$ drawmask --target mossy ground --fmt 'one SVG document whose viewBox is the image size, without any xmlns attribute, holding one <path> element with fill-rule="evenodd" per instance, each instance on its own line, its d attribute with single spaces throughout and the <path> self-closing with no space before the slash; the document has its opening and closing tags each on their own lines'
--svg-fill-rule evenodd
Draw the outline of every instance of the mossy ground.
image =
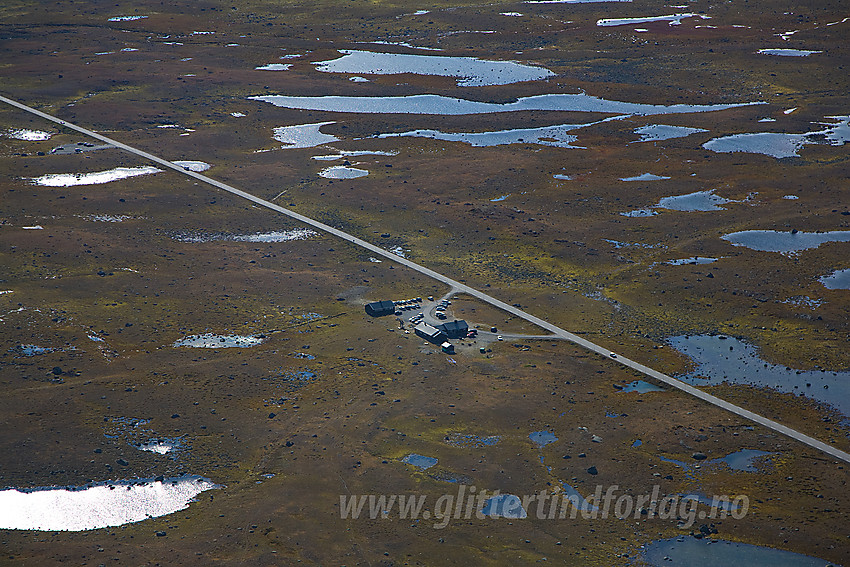
<svg viewBox="0 0 850 567">
<path fill-rule="evenodd" d="M 666 3 L 548 5 L 455 3 L 416 17 L 404 2 L 202 2 L 183 9 L 158 4 L 5 2 L 0 9 L 2 94 L 165 158 L 209 161 L 211 176 L 382 245 L 405 249 L 410 258 L 665 372 L 683 372 L 689 361 L 663 343 L 671 335 L 720 332 L 753 342 L 766 360 L 799 368 L 848 369 L 848 291 L 825 289 L 816 278 L 846 266 L 846 244 L 831 244 L 790 257 L 730 246 L 720 235 L 745 229 L 847 230 L 847 148 L 810 144 L 795 158 L 713 153 L 700 147 L 709 138 L 746 131 L 810 132 L 827 116 L 847 114 L 846 28 L 840 1 L 802 7 L 777 0 L 750 5 L 698 1 L 688 8 L 712 19 L 647 25 L 649 32 L 595 26 L 597 18 L 668 13 Z M 444 356 L 388 319 L 369 319 L 361 308 L 369 300 L 445 294 L 445 287 L 324 235 L 282 243 L 181 242 L 179 234 L 244 234 L 297 228 L 296 224 L 169 171 L 103 185 L 61 188 L 36 187 L 27 180 L 39 175 L 146 165 L 139 158 L 111 149 L 58 157 L 49 150 L 85 138 L 7 107 L 0 109 L 0 127 L 55 131 L 47 142 L 0 139 L 0 291 L 0 378 L 0 486 L 30 487 L 183 473 L 202 474 L 223 485 L 176 514 L 121 527 L 80 533 L 1 532 L 4 563 L 25 565 L 122 563 L 142 565 L 515 564 L 542 560 L 585 565 L 619 565 L 649 540 L 684 533 L 673 520 L 454 520 L 441 531 L 424 521 L 339 519 L 340 494 L 425 494 L 429 504 L 458 488 L 446 478 L 517 494 L 533 494 L 566 481 L 585 495 L 614 484 L 632 492 L 748 494 L 752 508 L 746 517 L 715 522 L 722 538 L 789 549 L 848 564 L 846 469 L 821 454 L 677 392 L 624 394 L 612 387 L 640 377 L 561 341 L 505 341 Z M 612 99 L 658 104 L 767 103 L 715 113 L 623 118 L 579 130 L 579 150 L 524 144 L 485 148 L 414 138 L 371 139 L 376 134 L 426 128 L 465 132 L 584 122 L 606 115 L 542 112 L 454 117 L 363 115 L 288 110 L 246 99 L 258 94 L 385 96 L 430 93 L 499 103 L 543 92 L 579 92 Z M 512 59 L 543 65 L 558 74 L 547 82 L 469 89 L 441 77 L 375 76 L 370 84 L 316 71 L 310 64 L 377 40 L 443 48 L 442 54 Z M 711 392 L 845 449 L 850 447 L 840 416 L 800 398 L 752 388 L 717 386 Z M 278 150 L 273 127 L 334 120 L 321 131 L 343 138 L 334 148 L 397 151 L 397 156 L 357 156 L 369 177 L 332 181 L 317 177 L 326 149 Z M 708 467 L 694 477 L 659 456 L 689 462 L 697 450 L 714 459 L 745 447 L 777 452 L 758 474 Z M 626 218 L 618 213 L 653 206 L 663 197 L 711 189 L 733 201 L 722 210 Z M 146 419 L 145 431 L 186 443 L 173 457 L 138 451 L 118 425 L 123 418 Z M 173 348 L 175 339 L 203 332 L 266 335 L 263 345 L 244 349 Z M 472 300 L 455 298 L 454 315 L 505 332 L 540 332 Z M 688 138 L 638 143 L 634 128 L 657 123 L 707 129 Z M 787 46 L 825 51 L 816 58 L 758 56 L 756 49 Z M 493 447 L 459 447 L 445 441 L 455 433 L 501 437 Z M 253 70 L 286 54 L 303 54 L 286 73 Z M 411 452 L 439 458 L 438 466 L 421 472 L 399 460 Z M 662 262 L 697 255 L 721 258 L 713 264 L 670 266 Z M 560 440 L 537 450 L 527 434 L 551 430 Z M 23 343 L 53 348 L 51 353 L 26 358 L 14 349 Z M 619 181 L 647 171 L 673 179 L 648 183 Z M 822 301 L 817 307 L 787 300 L 803 295 Z M 109 23 L 108 17 L 136 14 L 146 19 Z M 99 222 L 96 215 L 125 215 L 123 222 Z M 800 29 L 788 43 L 774 34 Z"/>
</svg>

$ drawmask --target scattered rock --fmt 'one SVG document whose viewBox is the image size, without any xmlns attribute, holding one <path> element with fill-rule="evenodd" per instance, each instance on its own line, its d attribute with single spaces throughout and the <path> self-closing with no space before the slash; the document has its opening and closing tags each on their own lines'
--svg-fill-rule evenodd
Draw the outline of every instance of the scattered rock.
<svg viewBox="0 0 850 567">
<path fill-rule="evenodd" d="M 692 454 L 692 458 L 695 460 L 699 460 L 699 461 L 707 459 L 707 455 L 701 452 L 696 452 Z"/>
<path fill-rule="evenodd" d="M 598 471 L 596 467 L 594 466 L 592 466 L 587 469 L 587 473 L 591 475 L 597 475 L 598 473 Z"/>
</svg>

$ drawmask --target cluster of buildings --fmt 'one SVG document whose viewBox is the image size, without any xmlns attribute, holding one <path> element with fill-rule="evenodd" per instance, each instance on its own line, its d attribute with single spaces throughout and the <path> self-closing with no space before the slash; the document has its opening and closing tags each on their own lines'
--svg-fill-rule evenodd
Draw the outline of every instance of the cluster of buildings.
<svg viewBox="0 0 850 567">
<path fill-rule="evenodd" d="M 443 351 L 450 354 L 454 352 L 454 345 L 448 340 L 474 336 L 478 332 L 474 329 L 470 330 L 468 323 L 464 320 L 453 320 L 434 326 L 423 321 L 414 326 L 414 334 L 434 344 L 439 344 Z M 376 317 L 394 314 L 396 310 L 395 303 L 389 299 L 366 304 L 365 309 L 366 313 Z"/>
</svg>

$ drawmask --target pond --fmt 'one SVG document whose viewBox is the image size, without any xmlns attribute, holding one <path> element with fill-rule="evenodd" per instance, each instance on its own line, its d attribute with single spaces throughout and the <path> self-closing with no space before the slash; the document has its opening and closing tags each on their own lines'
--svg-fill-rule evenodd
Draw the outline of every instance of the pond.
<svg viewBox="0 0 850 567">
<path fill-rule="evenodd" d="M 850 141 L 850 116 L 830 116 L 834 123 L 822 124 L 827 128 L 805 133 L 777 133 L 773 132 L 755 133 L 742 133 L 713 139 L 703 144 L 704 148 L 715 152 L 724 153 L 744 152 L 749 153 L 758 153 L 778 158 L 799 157 L 798 151 L 808 144 L 826 144 L 834 146 L 842 146 Z M 796 109 L 788 109 L 785 113 L 789 113 Z"/>
<path fill-rule="evenodd" d="M 693 128 L 677 126 L 661 125 L 647 125 L 635 129 L 634 133 L 642 135 L 640 139 L 632 143 L 652 141 L 659 141 L 677 138 L 685 137 L 695 133 L 706 132 L 709 130 L 698 128 Z"/>
<path fill-rule="evenodd" d="M 850 415 L 850 371 L 837 372 L 817 370 L 800 370 L 765 362 L 759 355 L 756 348 L 742 340 L 721 335 L 672 336 L 668 342 L 676 349 L 691 358 L 697 365 L 695 370 L 679 378 L 688 383 L 695 385 L 717 384 L 725 382 L 771 388 L 778 391 L 804 395 L 809 398 L 834 406 L 846 415 Z"/>
<path fill-rule="evenodd" d="M 317 123 L 278 127 L 273 129 L 273 138 L 278 141 L 285 144 L 284 149 L 292 149 L 309 148 L 341 140 L 334 136 L 320 132 L 320 127 L 336 123 L 331 121 Z"/>
<path fill-rule="evenodd" d="M 87 185 L 101 184 L 132 177 L 157 173 L 163 171 L 153 166 L 142 166 L 140 167 L 119 167 L 112 169 L 103 171 L 87 173 L 74 173 L 48 174 L 32 179 L 32 182 L 37 185 L 55 187 L 63 187 Z"/>
<path fill-rule="evenodd" d="M 698 565 L 745 565 L 749 567 L 823 567 L 829 564 L 827 561 L 813 557 L 773 548 L 720 540 L 702 539 L 691 537 L 681 537 L 661 540 L 650 543 L 645 548 L 642 559 L 651 565 L 661 567 L 688 567 Z"/>
<path fill-rule="evenodd" d="M 486 500 L 484 506 L 481 511 L 484 515 L 494 518 L 500 517 L 510 519 L 522 519 L 527 518 L 527 513 L 523 506 L 519 497 L 511 494 L 500 494 Z"/>
<path fill-rule="evenodd" d="M 302 228 L 281 231 L 260 232 L 251 234 L 202 233 L 198 232 L 182 232 L 172 237 L 175 240 L 182 242 L 199 243 L 220 241 L 251 242 L 257 243 L 262 242 L 266 243 L 283 242 L 295 240 L 303 240 L 319 235 L 314 230 Z"/>
<path fill-rule="evenodd" d="M 534 444 L 539 448 L 541 448 L 547 445 L 558 441 L 558 439 L 555 435 L 550 432 L 546 431 L 540 431 L 536 432 L 532 432 L 529 437 Z"/>
<path fill-rule="evenodd" d="M 570 144 L 578 139 L 574 136 L 566 133 L 572 130 L 584 127 L 591 124 L 563 124 L 558 125 L 535 128 L 463 133 L 447 133 L 436 130 L 422 129 L 399 133 L 387 133 L 378 135 L 377 138 L 408 137 L 428 138 L 444 141 L 460 142 L 479 147 L 483 147 L 523 143 L 527 143 L 564 148 L 581 148 Z"/>
<path fill-rule="evenodd" d="M 434 466 L 438 463 L 438 459 L 417 454 L 410 454 L 401 459 L 403 463 L 409 464 L 421 470 L 426 470 Z"/>
<path fill-rule="evenodd" d="M 219 335 L 210 333 L 188 336 L 183 339 L 174 342 L 172 346 L 177 347 L 212 348 L 245 348 L 255 346 L 262 343 L 264 339 L 252 336 L 236 335 Z"/>
<path fill-rule="evenodd" d="M 715 195 L 712 190 L 706 190 L 683 195 L 663 197 L 655 207 L 671 210 L 687 212 L 724 210 L 720 205 L 726 204 L 734 201 Z"/>
<path fill-rule="evenodd" d="M 838 270 L 829 275 L 819 278 L 819 281 L 828 289 L 850 289 L 850 269 L 845 269 L 841 270 Z"/>
<path fill-rule="evenodd" d="M 84 531 L 136 522 L 169 514 L 187 508 L 196 496 L 202 492 L 220 487 L 208 479 L 198 476 L 186 475 L 172 478 L 140 479 L 129 481 L 112 481 L 79 487 L 49 487 L 30 489 L 10 489 L 0 491 L 0 529 L 52 531 Z"/>
<path fill-rule="evenodd" d="M 668 21 L 671 26 L 676 25 L 680 25 L 682 20 L 687 18 L 696 17 L 709 20 L 709 16 L 702 15 L 694 13 L 683 13 L 670 15 L 630 18 L 617 18 L 601 19 L 597 21 L 596 26 L 606 27 L 626 25 L 643 24 L 647 23 Z"/>
<path fill-rule="evenodd" d="M 773 49 L 770 48 L 766 49 L 760 49 L 756 52 L 760 54 L 779 56 L 807 57 L 813 54 L 817 54 L 822 53 L 822 51 L 804 50 L 797 49 L 779 48 Z"/>
<path fill-rule="evenodd" d="M 642 181 L 649 181 L 666 180 L 671 178 L 666 176 L 661 176 L 650 173 L 644 173 L 639 175 L 630 177 L 621 178 L 618 180 L 627 182 Z"/>
<path fill-rule="evenodd" d="M 553 72 L 542 67 L 526 65 L 510 61 L 483 60 L 473 57 L 459 57 L 371 52 L 356 50 L 339 50 L 344 55 L 337 59 L 315 63 L 319 72 L 383 75 L 411 73 L 423 75 L 442 76 L 457 78 L 457 85 L 463 87 L 502 85 L 520 82 L 539 80 L 554 76 Z"/>
<path fill-rule="evenodd" d="M 823 244 L 833 242 L 850 242 L 850 231 L 805 232 L 793 231 L 782 232 L 773 230 L 747 230 L 728 234 L 721 237 L 735 246 L 743 246 L 754 250 L 775 252 L 790 254 L 818 247 Z"/>
<path fill-rule="evenodd" d="M 641 394 L 655 392 L 665 391 L 663 388 L 642 380 L 638 380 L 630 383 L 623 387 L 620 391 L 624 393 L 635 392 Z"/>
<path fill-rule="evenodd" d="M 353 179 L 368 176 L 369 171 L 357 168 L 344 166 L 331 166 L 320 171 L 318 175 L 321 177 L 331 179 Z"/>
<path fill-rule="evenodd" d="M 41 141 L 48 140 L 52 135 L 50 132 L 26 129 L 9 129 L 2 132 L 2 135 L 9 138 L 26 141 Z"/>
<path fill-rule="evenodd" d="M 673 105 L 658 105 L 612 101 L 582 93 L 578 94 L 546 94 L 520 98 L 514 102 L 503 103 L 483 102 L 430 94 L 378 97 L 338 96 L 295 96 L 273 95 L 251 96 L 249 100 L 261 101 L 285 108 L 321 111 L 379 114 L 456 115 L 463 115 L 540 110 L 545 111 L 567 111 L 608 113 L 630 115 L 648 115 L 693 113 L 717 111 L 763 103 L 749 103 L 702 105 L 677 104 Z"/>
</svg>

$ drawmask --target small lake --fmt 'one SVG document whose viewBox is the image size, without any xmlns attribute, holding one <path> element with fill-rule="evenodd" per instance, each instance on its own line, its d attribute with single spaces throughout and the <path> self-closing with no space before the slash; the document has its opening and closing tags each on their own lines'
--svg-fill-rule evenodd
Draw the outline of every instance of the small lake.
<svg viewBox="0 0 850 567">
<path fill-rule="evenodd" d="M 634 133 L 642 135 L 640 139 L 633 143 L 652 141 L 659 141 L 684 137 L 688 136 L 695 133 L 706 132 L 709 130 L 697 128 L 691 128 L 678 126 L 660 125 L 648 125 L 634 129 Z"/>
<path fill-rule="evenodd" d="M 610 18 L 597 20 L 596 26 L 606 27 L 628 25 L 642 24 L 667 21 L 671 26 L 676 25 L 680 25 L 682 20 L 687 18 L 696 17 L 709 20 L 709 16 L 702 15 L 694 13 L 677 14 L 660 16 L 629 18 Z"/>
<path fill-rule="evenodd" d="M 360 150 L 358 151 L 340 151 L 336 154 L 332 154 L 317 156 L 312 156 L 312 159 L 320 161 L 331 161 L 351 157 L 355 157 L 371 155 L 386 156 L 394 156 L 399 153 L 396 151 L 378 151 Z"/>
<path fill-rule="evenodd" d="M 50 133 L 45 131 L 25 129 L 9 129 L 2 132 L 2 136 L 10 138 L 25 141 L 42 141 L 47 140 L 53 135 Z"/>
<path fill-rule="evenodd" d="M 212 348 L 244 348 L 256 346 L 262 343 L 263 339 L 258 337 L 241 335 L 221 335 L 209 333 L 198 335 L 190 335 L 183 339 L 176 341 L 172 346 L 177 347 Z"/>
<path fill-rule="evenodd" d="M 369 171 L 357 168 L 344 166 L 331 166 L 322 170 L 317 174 L 321 177 L 331 179 L 353 179 L 368 176 Z"/>
<path fill-rule="evenodd" d="M 309 148 L 338 141 L 341 140 L 334 136 L 320 132 L 320 127 L 336 123 L 331 121 L 317 123 L 278 127 L 273 129 L 273 138 L 281 143 L 285 144 L 284 149 L 292 149 Z"/>
<path fill-rule="evenodd" d="M 401 459 L 403 463 L 409 464 L 421 470 L 426 470 L 434 466 L 438 463 L 438 459 L 417 454 L 410 454 Z"/>
<path fill-rule="evenodd" d="M 683 195 L 663 197 L 655 207 L 664 209 L 688 212 L 725 210 L 720 205 L 726 204 L 734 201 L 715 195 L 712 190 L 706 190 Z"/>
<path fill-rule="evenodd" d="M 709 264 L 717 261 L 717 258 L 695 256 L 695 257 L 672 260 L 666 261 L 662 264 L 671 265 L 690 265 L 688 264 L 696 265 Z"/>
<path fill-rule="evenodd" d="M 289 70 L 292 66 L 292 64 L 273 63 L 265 65 L 256 67 L 255 66 L 255 70 L 278 71 L 284 71 Z"/>
<path fill-rule="evenodd" d="M 319 72 L 379 75 L 402 74 L 406 73 L 457 78 L 457 85 L 463 87 L 489 86 L 539 80 L 554 76 L 553 72 L 542 67 L 526 65 L 510 61 L 500 61 L 484 60 L 472 57 L 461 57 L 407 54 L 383 53 L 355 50 L 339 50 L 344 55 L 337 59 L 314 63 Z"/>
<path fill-rule="evenodd" d="M 444 141 L 460 142 L 479 147 L 526 143 L 565 148 L 577 148 L 584 149 L 577 146 L 572 146 L 571 143 L 576 141 L 578 137 L 566 133 L 572 130 L 584 127 L 591 124 L 582 124 L 576 125 L 564 124 L 545 127 L 469 133 L 447 133 L 436 130 L 423 129 L 400 133 L 387 133 L 378 135 L 377 138 L 408 137 L 428 138 Z"/>
<path fill-rule="evenodd" d="M 80 487 L 49 487 L 23 490 L 11 489 L 0 491 L 0 529 L 52 531 L 83 531 L 127 524 L 165 515 L 187 508 L 196 496 L 202 492 L 220 487 L 204 477 L 184 475 L 179 477 L 154 479 L 150 478 L 127 481 L 113 481 Z"/>
<path fill-rule="evenodd" d="M 813 557 L 773 548 L 712 539 L 698 539 L 691 537 L 680 537 L 656 541 L 646 545 L 642 557 L 643 561 L 658 567 L 691 567 L 699 565 L 715 565 L 720 566 L 743 565 L 750 567 L 824 567 L 831 562 Z"/>
<path fill-rule="evenodd" d="M 850 289 L 850 269 L 845 269 L 841 270 L 838 270 L 829 275 L 819 278 L 819 281 L 828 289 Z"/>
<path fill-rule="evenodd" d="M 760 54 L 791 57 L 807 57 L 813 54 L 817 54 L 822 53 L 822 51 L 804 50 L 797 49 L 779 48 L 773 49 L 770 48 L 766 49 L 760 49 L 756 52 Z"/>
<path fill-rule="evenodd" d="M 750 103 L 703 105 L 678 104 L 669 106 L 613 101 L 581 93 L 577 94 L 546 94 L 520 98 L 516 102 L 502 103 L 482 102 L 430 94 L 388 97 L 328 96 L 299 96 L 267 95 L 247 97 L 251 100 L 261 101 L 285 108 L 321 111 L 377 114 L 458 115 L 463 115 L 526 111 L 567 111 L 608 113 L 630 115 L 651 115 L 708 112 L 765 103 Z"/>
<path fill-rule="evenodd" d="M 184 160 L 180 161 L 173 161 L 172 163 L 189 171 L 198 172 L 202 172 L 207 170 L 211 168 L 211 165 L 205 162 L 199 161 L 189 161 Z"/>
<path fill-rule="evenodd" d="M 666 180 L 671 178 L 666 176 L 661 176 L 650 173 L 644 173 L 639 175 L 630 177 L 622 178 L 618 180 L 628 182 L 643 181 L 651 181 Z"/>
<path fill-rule="evenodd" d="M 527 511 L 522 507 L 522 502 L 518 496 L 507 494 L 500 494 L 486 500 L 484 506 L 481 511 L 484 515 L 495 518 L 500 517 L 510 519 L 522 519 L 527 518 Z"/>
<path fill-rule="evenodd" d="M 130 16 L 117 16 L 109 18 L 108 21 L 113 22 L 133 21 L 148 18 L 148 16 L 144 15 L 132 15 Z"/>
<path fill-rule="evenodd" d="M 773 454 L 769 452 L 751 449 L 745 449 L 730 454 L 725 457 L 711 460 L 706 462 L 705 465 L 718 464 L 723 463 L 733 470 L 747 472 L 758 472 L 757 463 L 761 461 L 763 457 Z"/>
<path fill-rule="evenodd" d="M 777 158 L 799 157 L 798 151 L 808 144 L 826 144 L 834 146 L 842 146 L 850 141 L 850 116 L 830 116 L 834 123 L 824 123 L 825 129 L 800 134 L 767 132 L 763 133 L 743 133 L 713 139 L 703 144 L 704 148 L 715 152 L 726 153 L 742 152 L 763 154 Z M 787 114 L 796 109 L 791 109 L 784 112 Z"/>
<path fill-rule="evenodd" d="M 737 134 L 713 139 L 703 144 L 703 148 L 720 153 L 732 153 L 736 152 L 757 153 L 779 158 L 798 157 L 798 152 L 807 142 L 806 134 L 769 133 L 751 133 Z"/>
<path fill-rule="evenodd" d="M 756 348 L 742 340 L 721 335 L 672 336 L 668 341 L 675 349 L 691 358 L 698 365 L 695 370 L 679 378 L 688 383 L 695 385 L 719 384 L 725 382 L 771 388 L 778 391 L 804 395 L 809 398 L 831 405 L 846 415 L 850 415 L 850 371 L 837 372 L 814 370 L 800 370 L 768 363 L 761 359 Z"/>
<path fill-rule="evenodd" d="M 299 228 L 285 231 L 279 231 L 261 232 L 250 234 L 202 233 L 199 232 L 183 233 L 173 236 L 174 239 L 181 242 L 200 243 L 222 241 L 265 243 L 283 242 L 297 240 L 303 240 L 319 235 L 311 229 Z"/>
<path fill-rule="evenodd" d="M 665 391 L 663 388 L 642 380 L 637 380 L 625 385 L 620 391 L 624 393 L 635 392 L 641 394 L 653 392 L 660 392 Z"/>
<path fill-rule="evenodd" d="M 850 231 L 804 232 L 783 232 L 771 230 L 749 230 L 731 233 L 721 237 L 735 246 L 743 246 L 754 250 L 776 252 L 790 254 L 818 247 L 823 244 L 833 242 L 850 242 Z"/>
<path fill-rule="evenodd" d="M 558 441 L 558 439 L 555 435 L 548 431 L 539 431 L 537 432 L 532 432 L 529 436 L 532 442 L 539 448 L 541 448 L 547 445 Z"/>
<path fill-rule="evenodd" d="M 633 218 L 640 218 L 654 216 L 659 214 L 658 212 L 652 209 L 638 209 L 619 213 L 622 216 Z"/>
<path fill-rule="evenodd" d="M 164 455 L 175 451 L 181 447 L 182 443 L 179 438 L 158 438 L 154 439 L 151 439 L 146 442 L 135 445 L 139 450 L 156 453 L 157 454 Z"/>
<path fill-rule="evenodd" d="M 119 167 L 112 169 L 98 172 L 84 173 L 76 173 L 48 174 L 32 179 L 32 182 L 37 185 L 55 187 L 63 187 L 87 185 L 102 184 L 127 178 L 157 173 L 163 171 L 153 166 L 143 166 L 141 167 Z"/>
<path fill-rule="evenodd" d="M 572 505 L 576 507 L 580 511 L 586 511 L 588 512 L 598 510 L 598 507 L 592 504 L 586 499 L 573 487 L 565 482 L 561 482 L 564 496 L 571 501 Z"/>
</svg>

